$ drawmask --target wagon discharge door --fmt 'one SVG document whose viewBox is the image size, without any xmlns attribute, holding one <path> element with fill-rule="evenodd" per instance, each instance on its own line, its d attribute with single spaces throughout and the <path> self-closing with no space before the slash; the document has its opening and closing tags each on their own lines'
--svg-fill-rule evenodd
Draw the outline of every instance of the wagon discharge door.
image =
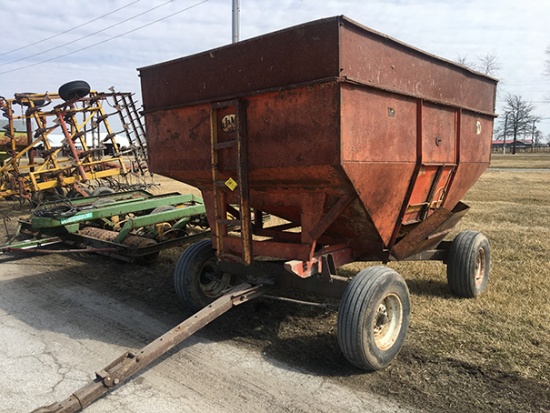
<svg viewBox="0 0 550 413">
<path fill-rule="evenodd" d="M 456 110 L 433 106 L 424 102 L 420 108 L 417 142 L 418 166 L 418 172 L 415 176 L 407 208 L 402 220 L 402 224 L 413 224 L 424 220 L 436 210 L 442 206 L 452 181 L 458 162 L 459 114 Z"/>
</svg>

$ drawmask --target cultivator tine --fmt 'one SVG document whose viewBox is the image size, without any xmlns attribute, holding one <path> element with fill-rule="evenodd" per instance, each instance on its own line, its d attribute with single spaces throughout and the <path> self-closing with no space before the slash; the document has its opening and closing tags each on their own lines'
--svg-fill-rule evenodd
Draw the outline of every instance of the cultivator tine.
<svg viewBox="0 0 550 413">
<path fill-rule="evenodd" d="M 49 134 L 49 133 L 57 128 L 57 125 L 49 128 L 40 128 L 36 130 L 34 135 L 35 139 L 45 134 Z"/>
<path fill-rule="evenodd" d="M 114 89 L 110 89 L 113 93 L 114 106 L 118 112 L 120 120 L 123 126 L 123 131 L 119 132 L 125 134 L 130 144 L 131 152 L 135 161 L 136 167 L 143 176 L 148 168 L 144 168 L 144 164 L 147 165 L 147 151 L 144 143 L 145 139 L 145 132 L 141 118 L 135 106 L 135 102 L 131 97 L 132 95 L 128 93 L 114 93 Z"/>
</svg>

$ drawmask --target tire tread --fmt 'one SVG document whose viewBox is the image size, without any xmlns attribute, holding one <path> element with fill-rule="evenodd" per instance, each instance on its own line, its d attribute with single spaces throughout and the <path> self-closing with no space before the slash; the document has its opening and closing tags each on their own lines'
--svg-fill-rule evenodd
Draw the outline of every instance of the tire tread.
<svg viewBox="0 0 550 413">
<path fill-rule="evenodd" d="M 212 242 L 208 238 L 197 242 L 188 247 L 180 256 L 176 264 L 174 275 L 174 285 L 176 294 L 180 301 L 187 307 L 196 310 L 200 310 L 203 306 L 191 293 L 190 288 L 196 269 L 194 268 L 198 262 L 207 257 L 212 255 Z"/>
<path fill-rule="evenodd" d="M 408 325 L 410 306 L 410 298 L 404 281 L 399 274 L 392 269 L 384 266 L 368 267 L 355 276 L 348 286 L 342 298 L 337 322 L 338 340 L 341 349 L 345 357 L 355 366 L 367 370 L 378 370 L 385 367 L 400 350 Z M 370 361 L 365 354 L 363 320 L 372 301 L 378 299 L 377 294 L 379 290 L 385 283 L 398 283 L 405 291 L 404 297 L 400 297 L 403 301 L 404 312 L 403 317 L 402 331 L 400 335 L 401 340 L 396 340 L 396 344 L 389 349 L 392 354 L 391 358 L 387 363 Z"/>
<path fill-rule="evenodd" d="M 447 265 L 447 279 L 449 288 L 452 293 L 460 297 L 469 298 L 473 298 L 479 295 L 485 287 L 488 277 L 490 262 L 490 252 L 488 240 L 481 232 L 467 230 L 460 232 L 453 241 L 449 253 L 449 257 Z M 477 255 L 480 248 L 483 248 L 485 253 L 486 279 L 478 290 L 472 280 L 477 260 Z"/>
</svg>

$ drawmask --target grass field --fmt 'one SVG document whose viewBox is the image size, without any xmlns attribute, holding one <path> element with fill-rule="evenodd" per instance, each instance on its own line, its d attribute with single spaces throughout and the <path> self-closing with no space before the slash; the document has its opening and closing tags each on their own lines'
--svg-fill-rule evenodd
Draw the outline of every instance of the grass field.
<svg viewBox="0 0 550 413">
<path fill-rule="evenodd" d="M 493 168 L 524 168 L 522 169 L 550 168 L 550 153 L 519 153 L 515 155 L 507 154 L 500 154 L 492 153 L 491 166 Z"/>
</svg>

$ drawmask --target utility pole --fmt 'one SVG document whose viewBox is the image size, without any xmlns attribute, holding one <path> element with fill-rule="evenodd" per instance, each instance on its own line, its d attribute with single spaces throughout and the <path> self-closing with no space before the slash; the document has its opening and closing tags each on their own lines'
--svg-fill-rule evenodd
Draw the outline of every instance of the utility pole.
<svg viewBox="0 0 550 413">
<path fill-rule="evenodd" d="M 233 7 L 232 8 L 232 43 L 237 43 L 239 40 L 239 33 L 240 23 L 239 19 L 240 11 L 240 0 L 232 0 Z"/>
</svg>

